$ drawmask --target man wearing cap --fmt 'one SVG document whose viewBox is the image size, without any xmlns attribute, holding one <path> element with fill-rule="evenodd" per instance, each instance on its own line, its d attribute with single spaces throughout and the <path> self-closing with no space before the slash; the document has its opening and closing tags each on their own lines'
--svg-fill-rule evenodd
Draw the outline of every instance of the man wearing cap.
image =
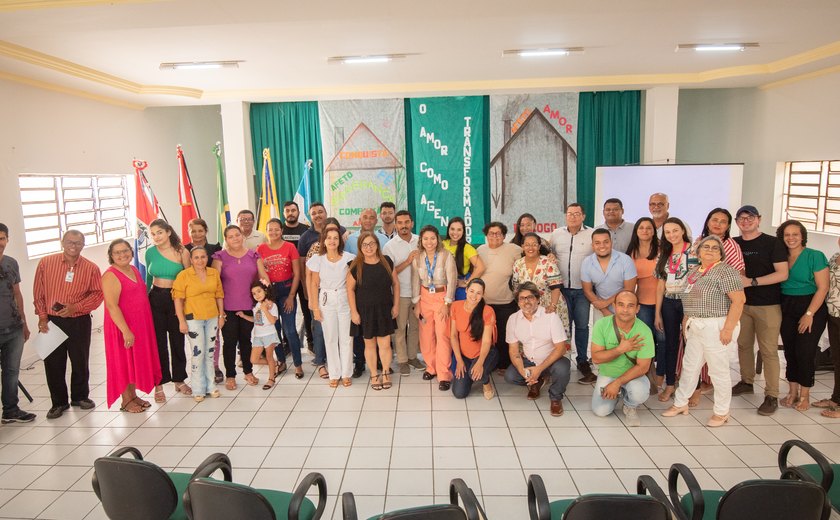
<svg viewBox="0 0 840 520">
<path fill-rule="evenodd" d="M 745 271 L 742 275 L 742 283 L 745 288 L 746 302 L 740 320 L 741 328 L 738 340 L 738 349 L 741 379 L 732 389 L 732 395 L 752 394 L 755 374 L 755 362 L 754 345 L 757 339 L 765 377 L 765 399 L 758 409 L 759 414 L 769 416 L 777 411 L 778 401 L 780 366 L 778 351 L 778 340 L 782 316 L 780 304 L 781 300 L 780 284 L 788 278 L 787 252 L 785 246 L 777 237 L 760 232 L 761 216 L 755 206 L 745 205 L 736 212 L 736 222 L 742 236 L 733 238 L 741 248 L 745 264 Z"/>
</svg>

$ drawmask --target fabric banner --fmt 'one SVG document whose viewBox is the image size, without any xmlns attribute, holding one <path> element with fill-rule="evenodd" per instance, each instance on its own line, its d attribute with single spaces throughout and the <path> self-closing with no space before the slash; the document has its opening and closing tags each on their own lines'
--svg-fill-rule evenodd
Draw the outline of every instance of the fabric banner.
<svg viewBox="0 0 840 520">
<path fill-rule="evenodd" d="M 485 242 L 481 230 L 487 217 L 486 206 L 487 139 L 486 130 L 487 98 L 482 96 L 462 97 L 416 98 L 407 100 L 406 113 L 409 120 L 407 127 L 409 134 L 409 198 L 416 231 L 428 224 L 434 225 L 444 234 L 450 218 L 457 216 L 464 217 L 466 238 L 469 243 L 478 244 Z"/>
<path fill-rule="evenodd" d="M 364 208 L 373 208 L 378 212 L 380 204 L 385 201 L 394 202 L 398 210 L 406 208 L 405 133 L 403 99 L 319 101 L 319 118 L 323 153 L 325 195 L 330 215 L 336 217 L 346 228 L 355 229 L 359 228 L 359 215 Z"/>
<path fill-rule="evenodd" d="M 513 234 L 515 222 L 522 213 L 532 213 L 538 222 L 537 233 L 549 233 L 557 227 L 565 224 L 565 206 L 576 201 L 577 171 L 577 159 L 578 93 L 553 93 L 555 94 L 490 95 L 490 182 L 491 218 L 507 224 Z"/>
</svg>

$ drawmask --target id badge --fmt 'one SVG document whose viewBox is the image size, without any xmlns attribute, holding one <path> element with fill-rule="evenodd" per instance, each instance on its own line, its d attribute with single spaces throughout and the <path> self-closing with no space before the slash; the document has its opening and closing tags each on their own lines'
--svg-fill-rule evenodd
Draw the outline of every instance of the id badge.
<svg viewBox="0 0 840 520">
<path fill-rule="evenodd" d="M 674 273 L 669 273 L 671 272 L 667 273 L 666 284 L 671 285 L 672 285 L 676 283 L 676 274 Z"/>
<path fill-rule="evenodd" d="M 436 287 L 434 286 L 429 286 L 428 288 L 428 292 L 432 294 L 436 293 Z"/>
<path fill-rule="evenodd" d="M 72 283 L 74 278 L 74 274 L 76 274 L 72 271 L 68 271 L 65 276 L 65 282 L 70 283 Z"/>
</svg>

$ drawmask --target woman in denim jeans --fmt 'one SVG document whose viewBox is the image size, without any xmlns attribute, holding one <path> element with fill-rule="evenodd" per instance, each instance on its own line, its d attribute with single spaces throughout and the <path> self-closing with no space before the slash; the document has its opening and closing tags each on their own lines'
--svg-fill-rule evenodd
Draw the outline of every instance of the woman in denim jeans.
<svg viewBox="0 0 840 520">
<path fill-rule="evenodd" d="M 279 337 L 282 334 L 286 339 L 292 354 L 296 379 L 302 379 L 304 375 L 302 366 L 300 341 L 296 326 L 296 314 L 297 308 L 295 298 L 300 281 L 300 273 L 299 256 L 296 246 L 282 239 L 282 223 L 278 218 L 273 218 L 268 221 L 266 228 L 268 243 L 260 244 L 256 250 L 262 259 L 268 276 L 274 290 L 274 297 L 280 312 L 280 320 L 274 323 Z M 277 371 L 278 375 L 286 370 L 285 355 L 281 345 L 275 349 L 277 360 Z"/>
</svg>

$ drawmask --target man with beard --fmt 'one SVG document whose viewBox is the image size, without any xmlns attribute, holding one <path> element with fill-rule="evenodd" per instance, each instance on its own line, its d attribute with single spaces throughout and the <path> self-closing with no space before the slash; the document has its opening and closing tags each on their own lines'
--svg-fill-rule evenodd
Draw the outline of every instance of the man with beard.
<svg viewBox="0 0 840 520">
<path fill-rule="evenodd" d="M 651 217 L 654 221 L 657 237 L 662 239 L 663 227 L 664 223 L 670 216 L 669 211 L 670 205 L 668 195 L 664 193 L 653 193 L 649 199 L 649 209 Z M 688 223 L 683 220 L 688 235 L 691 239 L 693 235 Z"/>
<path fill-rule="evenodd" d="M 394 203 L 389 201 L 381 202 L 380 209 L 380 213 L 379 217 L 383 225 L 376 232 L 378 236 L 380 235 L 384 237 L 386 243 L 395 237 L 397 233 L 395 222 L 396 207 Z M 379 243 L 383 243 L 381 239 Z"/>
<path fill-rule="evenodd" d="M 286 201 L 283 206 L 284 223 L 282 227 L 282 240 L 292 243 L 297 249 L 300 238 L 310 227 L 300 222 L 299 217 L 300 213 L 298 204 L 293 201 Z M 299 300 L 304 322 L 304 331 L 309 350 L 313 351 L 312 340 L 312 318 L 311 314 L 303 287 L 305 283 L 299 284 L 297 295 Z M 301 257 L 299 261 L 301 266 L 301 272 L 304 272 L 305 257 Z"/>
<path fill-rule="evenodd" d="M 583 260 L 581 268 L 581 279 L 584 294 L 591 304 L 606 317 L 614 313 L 614 303 L 616 295 L 623 290 L 634 291 L 637 279 L 637 274 L 634 262 L 629 256 L 613 249 L 609 230 L 603 229 L 597 229 L 592 232 L 592 245 L 594 253 Z"/>
</svg>

